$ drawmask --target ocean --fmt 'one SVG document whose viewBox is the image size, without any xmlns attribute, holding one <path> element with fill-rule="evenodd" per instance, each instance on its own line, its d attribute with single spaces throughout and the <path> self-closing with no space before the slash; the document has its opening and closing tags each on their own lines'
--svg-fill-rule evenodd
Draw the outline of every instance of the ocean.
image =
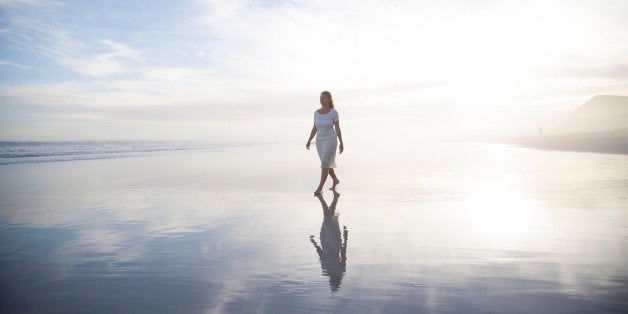
<svg viewBox="0 0 628 314">
<path fill-rule="evenodd" d="M 0 142 L 0 164 L 63 161 L 127 157 L 160 152 L 216 149 L 248 145 L 248 143 L 235 143 L 227 141 L 210 141 L 206 140 L 186 141 L 113 141 L 102 140 L 98 141 L 8 141 Z"/>
</svg>

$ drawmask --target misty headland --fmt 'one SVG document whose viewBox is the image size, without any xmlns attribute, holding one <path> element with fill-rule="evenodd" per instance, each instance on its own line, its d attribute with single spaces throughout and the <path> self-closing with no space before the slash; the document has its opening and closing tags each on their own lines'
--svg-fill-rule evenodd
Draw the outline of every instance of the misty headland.
<svg viewBox="0 0 628 314">
<path fill-rule="evenodd" d="M 480 141 L 510 144 L 526 147 L 548 150 L 575 151 L 621 154 L 628 154 L 628 97 L 616 95 L 596 95 L 572 112 L 563 117 L 559 117 L 540 126 L 536 132 L 529 132 L 525 135 L 481 139 Z"/>
</svg>

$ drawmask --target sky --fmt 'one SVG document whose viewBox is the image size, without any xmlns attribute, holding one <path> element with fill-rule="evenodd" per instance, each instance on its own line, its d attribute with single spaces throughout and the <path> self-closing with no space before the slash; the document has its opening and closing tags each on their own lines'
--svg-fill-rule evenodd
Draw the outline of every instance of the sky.
<svg viewBox="0 0 628 314">
<path fill-rule="evenodd" d="M 200 139 L 291 140 L 306 142 L 321 90 L 332 91 L 344 132 L 351 138 L 379 137 L 384 138 L 444 137 L 465 134 L 505 134 L 531 131 L 572 111 L 597 94 L 628 95 L 628 2 L 620 0 L 494 1 L 431 0 L 403 1 L 91 1 L 1 0 L 0 5 L 0 140 Z"/>
</svg>

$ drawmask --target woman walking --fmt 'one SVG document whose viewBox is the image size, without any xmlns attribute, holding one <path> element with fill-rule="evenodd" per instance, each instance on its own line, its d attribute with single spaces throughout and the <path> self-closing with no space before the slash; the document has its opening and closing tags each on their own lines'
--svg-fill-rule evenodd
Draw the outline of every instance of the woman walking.
<svg viewBox="0 0 628 314">
<path fill-rule="evenodd" d="M 332 177 L 333 183 L 331 190 L 334 190 L 338 183 L 340 182 L 335 173 L 334 168 L 336 167 L 335 163 L 336 149 L 338 145 L 338 139 L 340 142 L 339 153 L 343 152 L 344 148 L 339 122 L 338 112 L 334 109 L 334 105 L 330 91 L 323 91 L 320 96 L 320 100 L 321 108 L 314 113 L 314 124 L 309 138 L 305 147 L 309 150 L 312 138 L 316 135 L 316 146 L 319 157 L 321 161 L 321 176 L 319 185 L 313 195 L 318 195 L 322 193 L 322 189 L 328 175 Z"/>
</svg>

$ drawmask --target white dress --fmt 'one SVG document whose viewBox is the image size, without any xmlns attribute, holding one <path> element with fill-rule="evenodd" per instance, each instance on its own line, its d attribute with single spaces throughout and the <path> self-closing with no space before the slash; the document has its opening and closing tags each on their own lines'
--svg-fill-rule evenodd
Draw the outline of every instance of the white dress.
<svg viewBox="0 0 628 314">
<path fill-rule="evenodd" d="M 314 122 L 317 128 L 316 143 L 317 151 L 321 161 L 321 168 L 336 168 L 335 160 L 337 145 L 337 135 L 333 127 L 334 126 L 334 122 L 339 121 L 338 113 L 335 109 L 331 109 L 327 114 L 320 114 L 317 109 L 314 114 Z"/>
</svg>

